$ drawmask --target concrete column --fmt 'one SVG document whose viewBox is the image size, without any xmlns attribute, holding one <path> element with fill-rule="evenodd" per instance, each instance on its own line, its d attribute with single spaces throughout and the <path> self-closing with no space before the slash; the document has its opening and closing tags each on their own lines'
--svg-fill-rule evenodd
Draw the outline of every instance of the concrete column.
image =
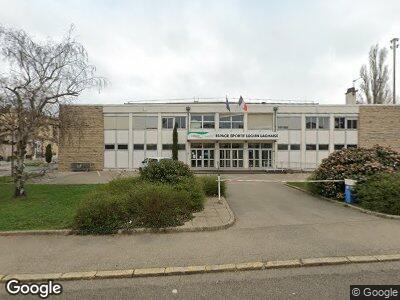
<svg viewBox="0 0 400 300">
<path fill-rule="evenodd" d="M 301 155 L 300 168 L 303 169 L 305 165 L 306 159 L 306 130 L 305 122 L 306 118 L 305 114 L 302 114 L 301 117 Z"/>
<path fill-rule="evenodd" d="M 334 150 L 334 115 L 332 114 L 330 114 L 329 133 L 329 151 L 331 154 Z"/>
<path fill-rule="evenodd" d="M 159 113 L 157 114 L 158 118 L 157 135 L 157 156 L 160 157 L 162 156 L 162 118 L 161 113 Z"/>
<path fill-rule="evenodd" d="M 246 141 L 244 142 L 243 157 L 243 165 L 244 169 L 249 169 L 248 158 L 248 142 Z"/>
</svg>

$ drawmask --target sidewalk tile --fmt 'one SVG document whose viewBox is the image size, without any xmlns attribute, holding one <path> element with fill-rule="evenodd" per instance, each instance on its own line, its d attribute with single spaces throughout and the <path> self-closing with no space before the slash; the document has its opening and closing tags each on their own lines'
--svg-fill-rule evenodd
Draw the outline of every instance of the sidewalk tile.
<svg viewBox="0 0 400 300">
<path fill-rule="evenodd" d="M 236 269 L 236 268 L 235 264 L 223 264 L 219 265 L 207 265 L 206 268 L 206 272 L 214 272 L 231 271 L 235 271 Z"/>
<path fill-rule="evenodd" d="M 161 276 L 165 274 L 165 268 L 143 268 L 141 269 L 135 269 L 133 275 L 134 277 L 138 277 L 155 276 Z"/>
<path fill-rule="evenodd" d="M 349 256 L 347 257 L 349 261 L 354 263 L 371 262 L 379 260 L 374 256 Z"/>
<path fill-rule="evenodd" d="M 94 278 L 97 272 L 98 271 L 91 271 L 87 272 L 70 272 L 62 274 L 61 279 L 65 280 L 84 279 L 90 279 Z"/>
<path fill-rule="evenodd" d="M 95 278 L 129 278 L 133 276 L 134 269 L 130 269 L 128 270 L 111 270 L 97 271 Z"/>
<path fill-rule="evenodd" d="M 300 260 L 296 259 L 294 260 L 275 261 L 267 261 L 265 265 L 266 268 L 285 268 L 300 267 L 301 265 Z"/>
<path fill-rule="evenodd" d="M 345 257 L 325 257 L 321 258 L 309 258 L 301 259 L 302 265 L 307 266 L 316 266 L 320 265 L 337 264 L 342 264 L 347 263 L 350 261 Z"/>
<path fill-rule="evenodd" d="M 386 255 L 375 255 L 375 257 L 376 257 L 378 261 L 387 261 L 400 260 L 400 254 L 390 254 Z"/>
<path fill-rule="evenodd" d="M 264 263 L 260 262 L 249 262 L 247 263 L 242 263 L 236 264 L 236 269 L 239 270 L 259 270 L 264 268 Z"/>
</svg>

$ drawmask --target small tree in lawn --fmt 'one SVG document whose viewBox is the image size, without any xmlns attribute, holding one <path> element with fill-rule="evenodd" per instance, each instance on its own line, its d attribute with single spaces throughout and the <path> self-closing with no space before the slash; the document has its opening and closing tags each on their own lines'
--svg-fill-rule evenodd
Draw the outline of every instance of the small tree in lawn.
<svg viewBox="0 0 400 300">
<path fill-rule="evenodd" d="M 173 130 L 173 136 L 172 153 L 172 159 L 174 160 L 178 160 L 178 138 L 177 123 L 175 123 Z"/>
<path fill-rule="evenodd" d="M 58 42 L 48 39 L 44 41 L 36 41 L 25 31 L 12 28 L 7 28 L 0 25 L 0 55 L 3 65 L 0 75 L 0 129 L 0 135 L 15 136 L 15 151 L 16 161 L 14 169 L 15 197 L 22 197 L 26 195 L 24 186 L 27 178 L 24 162 L 28 143 L 34 140 L 50 126 L 57 127 L 61 131 L 69 119 L 74 125 L 73 116 L 69 118 L 65 115 L 61 122 L 58 114 L 60 105 L 67 103 L 73 98 L 79 96 L 85 89 L 93 87 L 103 87 L 107 81 L 103 78 L 95 76 L 95 67 L 89 64 L 88 55 L 84 47 L 72 37 L 72 27 L 62 39 Z"/>
<path fill-rule="evenodd" d="M 47 163 L 51 163 L 52 159 L 52 146 L 53 145 L 49 144 L 46 146 L 45 153 L 45 159 Z"/>
</svg>

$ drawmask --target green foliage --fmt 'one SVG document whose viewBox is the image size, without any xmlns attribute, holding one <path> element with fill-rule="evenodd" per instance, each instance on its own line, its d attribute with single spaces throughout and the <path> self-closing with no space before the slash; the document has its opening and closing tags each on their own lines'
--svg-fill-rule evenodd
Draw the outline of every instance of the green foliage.
<svg viewBox="0 0 400 300">
<path fill-rule="evenodd" d="M 189 195 L 190 201 L 189 206 L 190 210 L 195 211 L 199 211 L 203 209 L 204 205 L 205 196 L 205 192 L 202 185 L 200 181 L 196 180 L 194 180 L 191 178 L 186 178 L 174 186 L 175 189 L 181 193 L 188 193 Z"/>
<path fill-rule="evenodd" d="M 361 183 L 368 179 L 371 176 L 377 173 L 393 173 L 400 169 L 400 154 L 388 148 L 379 146 L 370 148 L 343 149 L 330 154 L 328 158 L 324 159 L 320 165 L 313 173 L 309 179 L 321 180 L 334 179 L 334 180 L 353 179 Z M 343 200 L 344 188 L 344 183 L 338 183 L 331 182 L 327 183 L 314 183 L 309 185 L 312 192 L 319 194 L 323 196 Z"/>
<path fill-rule="evenodd" d="M 156 182 L 174 184 L 178 183 L 183 180 L 187 178 L 194 178 L 194 174 L 187 165 L 182 162 L 173 160 L 162 160 L 156 163 L 151 163 L 141 170 L 140 171 L 140 177 L 144 180 L 152 182 Z"/>
<path fill-rule="evenodd" d="M 218 177 L 216 176 L 200 176 L 202 177 L 198 177 L 198 179 L 201 184 L 204 191 L 207 197 L 208 196 L 212 197 L 214 196 L 218 196 Z M 221 181 L 221 195 L 224 196 L 226 195 L 226 185 L 224 181 Z"/>
<path fill-rule="evenodd" d="M 78 210 L 74 224 L 74 229 L 78 230 L 82 233 L 112 233 L 120 229 L 139 227 L 158 228 L 183 225 L 185 221 L 192 217 L 192 212 L 197 211 L 203 208 L 204 198 L 204 193 L 199 183 L 189 178 L 184 178 L 180 180 L 174 185 L 157 182 L 146 181 L 141 178 L 137 178 L 132 177 L 114 180 L 100 188 L 96 192 L 89 195 Z"/>
<path fill-rule="evenodd" d="M 46 146 L 45 153 L 45 159 L 47 163 L 51 163 L 53 154 L 52 153 L 52 148 L 51 144 L 49 144 Z"/>
<path fill-rule="evenodd" d="M 357 184 L 355 191 L 357 198 L 357 203 L 361 206 L 367 209 L 383 213 L 396 215 L 400 215 L 400 172 L 392 174 L 384 173 L 373 175 L 363 182 Z"/>
<path fill-rule="evenodd" d="M 176 161 L 178 160 L 178 138 L 177 123 L 175 123 L 173 130 L 173 136 L 172 153 L 172 159 Z"/>
</svg>

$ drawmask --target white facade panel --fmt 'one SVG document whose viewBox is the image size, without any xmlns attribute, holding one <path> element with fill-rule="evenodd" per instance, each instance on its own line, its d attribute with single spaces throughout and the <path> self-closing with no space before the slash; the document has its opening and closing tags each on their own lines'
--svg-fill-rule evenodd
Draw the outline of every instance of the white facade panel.
<svg viewBox="0 0 400 300">
<path fill-rule="evenodd" d="M 315 130 L 306 130 L 305 134 L 306 136 L 305 140 L 306 144 L 317 144 L 317 131 Z"/>
<path fill-rule="evenodd" d="M 279 138 L 278 142 L 282 144 L 288 144 L 289 142 L 289 134 L 288 130 L 284 130 L 286 131 L 279 131 Z"/>
<path fill-rule="evenodd" d="M 104 143 L 107 144 L 115 144 L 116 142 L 116 134 L 115 130 L 104 130 Z"/>
<path fill-rule="evenodd" d="M 318 133 L 318 144 L 329 144 L 330 142 L 330 134 L 328 130 L 319 130 Z"/>
<path fill-rule="evenodd" d="M 288 131 L 289 139 L 289 144 L 301 144 L 301 131 L 299 130 L 290 130 Z"/>
<path fill-rule="evenodd" d="M 301 167 L 301 151 L 292 151 L 291 149 L 289 156 L 290 154 L 289 161 L 289 166 L 287 167 L 295 169 L 300 169 Z"/>
<path fill-rule="evenodd" d="M 162 150 L 161 152 L 161 156 L 163 157 L 172 158 L 172 151 L 170 150 Z"/>
<path fill-rule="evenodd" d="M 142 150 L 134 150 L 133 153 L 133 168 L 137 169 L 141 166 L 141 162 L 143 161 L 145 157 L 144 156 L 144 151 Z"/>
<path fill-rule="evenodd" d="M 286 151 L 278 150 L 277 157 L 277 161 L 276 161 L 278 169 L 279 168 L 286 168 L 288 167 L 289 157 L 289 151 Z"/>
<path fill-rule="evenodd" d="M 133 131 L 133 143 L 136 144 L 144 144 L 145 142 L 145 131 L 143 130 L 138 130 L 136 131 L 137 130 Z"/>
<path fill-rule="evenodd" d="M 109 150 L 111 151 L 105 151 L 104 154 L 104 168 L 116 168 L 116 152 L 113 150 Z"/>
<path fill-rule="evenodd" d="M 116 132 L 117 140 L 117 144 L 128 144 L 129 140 L 129 131 L 127 130 L 117 130 Z"/>
<path fill-rule="evenodd" d="M 334 130 L 333 138 L 334 144 L 345 144 L 346 142 L 346 134 L 345 130 Z"/>
<path fill-rule="evenodd" d="M 128 166 L 129 152 L 126 150 L 122 150 L 120 151 L 116 151 L 117 153 L 117 168 L 128 168 L 129 164 Z"/>
<path fill-rule="evenodd" d="M 158 134 L 157 130 L 147 130 L 146 133 L 146 144 L 157 144 L 158 138 Z"/>
<path fill-rule="evenodd" d="M 346 140 L 347 144 L 353 144 L 357 145 L 358 143 L 358 131 L 356 130 L 347 130 L 346 133 Z"/>
<path fill-rule="evenodd" d="M 305 155 L 306 159 L 305 163 L 303 167 L 305 169 L 314 169 L 316 167 L 317 161 L 317 155 L 316 151 L 307 151 L 307 149 Z"/>
</svg>

